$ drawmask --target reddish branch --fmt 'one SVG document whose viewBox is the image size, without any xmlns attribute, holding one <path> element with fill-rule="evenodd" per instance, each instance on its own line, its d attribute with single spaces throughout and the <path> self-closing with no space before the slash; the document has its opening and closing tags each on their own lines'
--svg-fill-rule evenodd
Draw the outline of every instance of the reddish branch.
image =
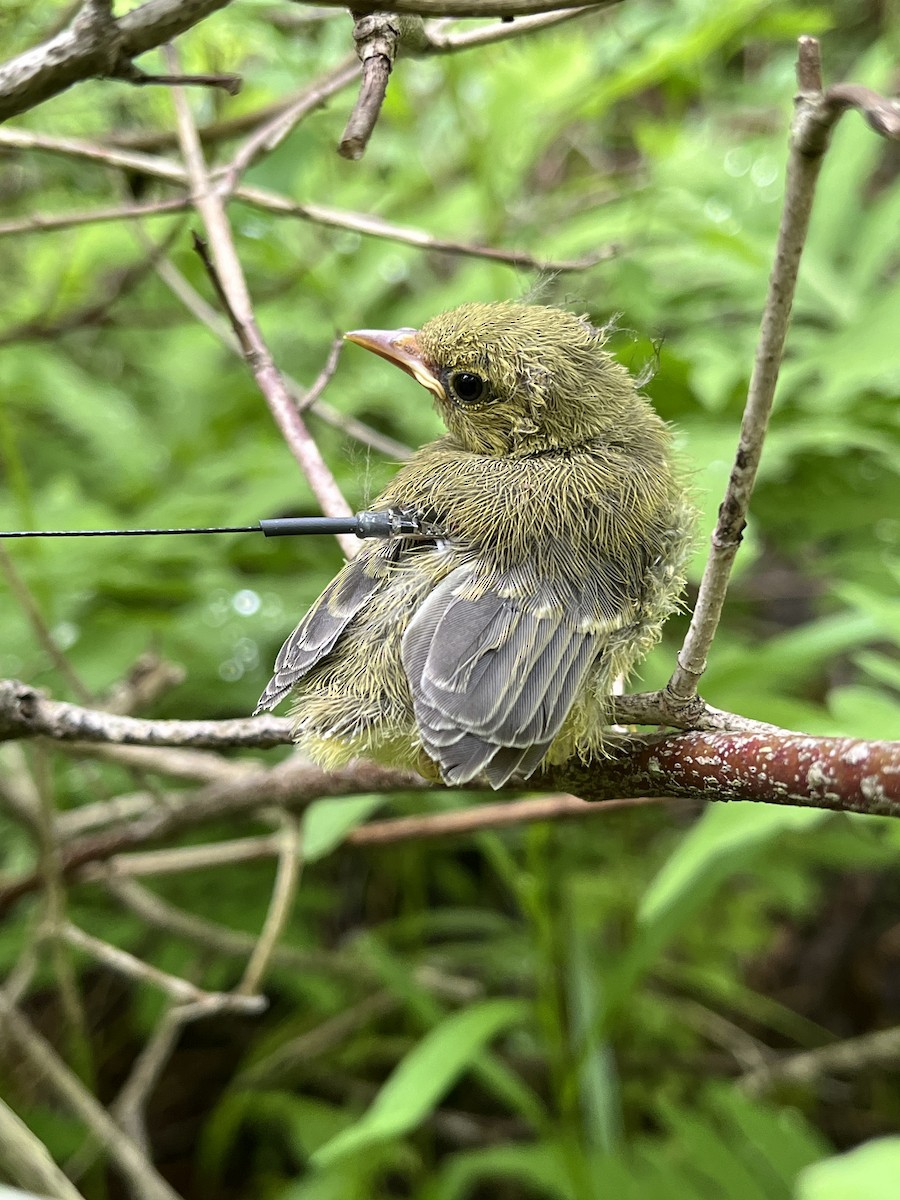
<svg viewBox="0 0 900 1200">
<path fill-rule="evenodd" d="M 675 797 L 705 800 L 743 800 L 900 817 L 900 742 L 870 742 L 846 738 L 819 738 L 762 727 L 754 732 L 697 731 L 611 740 L 608 757 L 586 765 L 573 760 L 505 790 L 562 792 L 595 802 L 642 797 Z M 433 789 L 433 785 L 411 772 L 361 762 L 327 773 L 295 756 L 274 767 L 253 767 L 190 793 L 173 793 L 161 804 L 98 834 L 76 838 L 60 847 L 60 872 L 67 878 L 87 864 L 104 861 L 121 852 L 157 842 L 192 827 L 273 805 L 300 811 L 318 797 Z M 64 740 L 91 739 L 109 744 L 194 745 L 244 742 L 257 726 L 262 736 L 254 743 L 273 745 L 287 740 L 288 722 L 269 717 L 229 722 L 144 721 L 45 700 L 23 684 L 0 683 L 0 740 L 44 733 Z M 0 914 L 16 900 L 41 886 L 41 873 L 35 871 L 0 887 Z M 439 832 L 464 832 L 465 818 L 457 818 Z M 418 836 L 426 836 L 427 816 L 419 819 Z"/>
</svg>

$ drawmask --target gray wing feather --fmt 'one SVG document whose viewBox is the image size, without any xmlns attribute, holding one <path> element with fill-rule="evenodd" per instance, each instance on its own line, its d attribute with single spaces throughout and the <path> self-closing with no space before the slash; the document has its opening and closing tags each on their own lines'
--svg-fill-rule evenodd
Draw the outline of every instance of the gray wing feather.
<svg viewBox="0 0 900 1200">
<path fill-rule="evenodd" d="M 274 708 L 294 685 L 334 648 L 342 632 L 380 586 L 383 580 L 366 573 L 366 557 L 361 555 L 343 568 L 326 589 L 283 645 L 276 659 L 274 673 L 258 702 L 254 715 Z"/>
<path fill-rule="evenodd" d="M 600 623 L 593 624 L 585 611 L 547 593 L 536 580 L 499 576 L 485 592 L 473 594 L 473 565 L 457 567 L 429 596 L 412 621 L 403 639 L 402 656 L 411 689 L 416 718 L 426 751 L 437 761 L 447 782 L 464 784 L 485 770 L 493 787 L 501 786 L 514 772 L 532 773 L 560 729 L 587 670 L 600 648 Z"/>
</svg>

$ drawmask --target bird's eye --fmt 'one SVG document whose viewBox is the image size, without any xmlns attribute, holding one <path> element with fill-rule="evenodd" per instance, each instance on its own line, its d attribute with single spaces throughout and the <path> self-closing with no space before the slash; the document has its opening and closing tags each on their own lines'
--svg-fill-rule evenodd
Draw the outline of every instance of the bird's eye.
<svg viewBox="0 0 900 1200">
<path fill-rule="evenodd" d="M 459 400 L 466 404 L 474 404 L 478 402 L 484 397 L 486 390 L 486 382 L 480 375 L 465 371 L 459 371 L 451 375 L 449 380 L 451 388 Z"/>
</svg>

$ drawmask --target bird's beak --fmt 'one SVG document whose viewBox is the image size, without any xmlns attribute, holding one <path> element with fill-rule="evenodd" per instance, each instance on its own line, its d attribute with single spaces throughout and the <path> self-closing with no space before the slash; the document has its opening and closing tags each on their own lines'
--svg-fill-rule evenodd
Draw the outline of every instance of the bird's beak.
<svg viewBox="0 0 900 1200">
<path fill-rule="evenodd" d="M 358 330 L 345 333 L 343 338 L 366 348 L 400 367 L 439 398 L 443 398 L 445 393 L 440 379 L 424 361 L 417 339 L 417 331 L 409 327 L 395 330 Z"/>
</svg>

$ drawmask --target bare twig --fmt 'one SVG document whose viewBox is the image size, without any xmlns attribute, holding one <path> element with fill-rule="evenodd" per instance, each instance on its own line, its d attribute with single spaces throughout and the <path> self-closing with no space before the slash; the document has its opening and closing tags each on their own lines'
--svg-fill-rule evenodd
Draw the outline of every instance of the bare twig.
<svg viewBox="0 0 900 1200">
<path fill-rule="evenodd" d="M 732 567 L 741 541 L 767 429 L 788 328 L 801 256 L 806 239 L 816 184 L 831 128 L 849 105 L 863 108 L 875 130 L 891 137 L 900 136 L 900 111 L 894 103 L 851 85 L 841 85 L 822 95 L 819 45 L 815 38 L 800 38 L 797 74 L 800 88 L 791 135 L 784 204 L 775 255 L 736 456 L 719 514 L 691 623 L 667 689 L 674 700 L 689 701 L 695 695 L 722 612 Z"/>
<path fill-rule="evenodd" d="M 42 818 L 41 807 L 41 799 L 22 747 L 13 743 L 4 747 L 0 763 L 0 801 L 12 815 L 34 835 L 38 837 Z"/>
<path fill-rule="evenodd" d="M 410 448 L 361 421 L 339 412 L 321 399 L 321 394 L 330 379 L 331 363 L 337 359 L 333 346 L 323 368 L 309 389 L 305 389 L 292 377 L 284 376 L 293 401 L 301 413 L 312 407 L 319 418 L 354 439 L 394 460 L 402 462 L 408 460 L 412 453 Z M 157 267 L 159 275 L 185 307 L 219 339 L 221 343 L 235 353 L 240 355 L 240 349 L 231 329 L 215 309 L 206 302 L 170 261 L 164 261 Z"/>
<path fill-rule="evenodd" d="M 256 936 L 229 928 L 178 908 L 134 880 L 117 876 L 106 876 L 105 881 L 109 891 L 123 904 L 148 924 L 209 951 L 235 958 L 246 958 L 254 951 Z M 273 961 L 294 971 L 324 971 L 358 978 L 363 967 L 356 958 L 349 960 L 337 952 L 299 951 L 288 945 L 276 945 L 273 954 Z"/>
<path fill-rule="evenodd" d="M 120 79 L 137 86 L 200 86 L 220 89 L 235 97 L 240 91 L 242 86 L 241 76 L 234 74 L 171 74 L 147 73 L 138 68 L 129 60 L 125 59 L 119 62 L 112 74 L 113 78 Z"/>
<path fill-rule="evenodd" d="M 145 1153 L 149 1154 L 151 1149 L 145 1122 L 145 1108 L 175 1048 L 185 1023 L 184 1014 L 186 1006 L 172 1003 L 164 1012 L 134 1062 L 127 1079 L 110 1107 L 110 1113 L 122 1128 Z"/>
<path fill-rule="evenodd" d="M 238 137 L 247 133 L 251 134 L 286 111 L 310 91 L 308 86 L 262 107 L 198 128 L 198 133 L 204 146 Z M 151 152 L 164 151 L 178 146 L 177 134 L 174 130 L 161 129 L 157 130 L 117 130 L 107 135 L 107 143 L 112 146 Z M 352 65 L 355 73 L 360 68 L 354 55 L 343 60 L 334 71 L 345 65 Z M 322 79 L 312 86 L 322 86 Z"/>
<path fill-rule="evenodd" d="M 4 1173 L 23 1188 L 33 1189 L 54 1200 L 84 1200 L 82 1195 L 53 1160 L 44 1145 L 0 1097 L 0 1143 Z"/>
<path fill-rule="evenodd" d="M 0 989 L 0 1013 L 4 1036 L 33 1071 L 36 1078 L 47 1083 L 52 1091 L 84 1124 L 127 1181 L 136 1200 L 179 1200 L 178 1196 L 159 1174 L 138 1146 L 128 1137 L 59 1057 L 54 1049 Z"/>
<path fill-rule="evenodd" d="M 63 679 L 82 702 L 90 704 L 94 699 L 58 645 L 29 588 L 20 575 L 4 544 L 0 540 L 0 569 L 12 594 L 25 616 L 37 641 Z"/>
<path fill-rule="evenodd" d="M 371 822 L 351 831 L 345 839 L 345 844 L 357 846 L 390 845 L 406 841 L 459 836 L 487 829 L 499 829 L 523 824 L 570 819 L 583 819 L 621 809 L 629 809 L 650 804 L 657 805 L 665 798 L 657 797 L 636 797 L 624 799 L 612 799 L 598 805 L 571 795 L 549 795 L 538 798 L 495 804 L 484 804 L 452 812 L 433 813 Z"/>
<path fill-rule="evenodd" d="M 291 721 L 270 715 L 214 721 L 151 720 L 122 716 L 46 698 L 38 689 L 14 680 L 0 680 L 0 741 L 45 735 L 59 741 L 94 742 L 139 746 L 217 748 L 267 748 L 291 743 Z M 641 693 L 613 698 L 610 703 L 610 722 L 621 724 L 660 724 L 705 731 L 779 732 L 774 726 L 718 710 L 699 701 L 688 711 L 676 705 L 667 705 L 664 693 Z M 162 760 L 158 769 L 166 770 Z"/>
<path fill-rule="evenodd" d="M 338 152 L 345 158 L 356 160 L 362 157 L 380 113 L 399 43 L 400 29 L 397 17 L 389 12 L 378 11 L 364 14 L 354 12 L 355 23 L 353 33 L 357 54 L 362 65 L 362 79 L 358 96 L 338 146 Z"/>
<path fill-rule="evenodd" d="M 313 203 L 299 203 L 277 193 L 255 186 L 243 185 L 234 190 L 232 198 L 277 216 L 294 217 L 327 227 L 345 230 L 439 253 L 488 259 L 522 268 L 561 273 L 584 270 L 615 257 L 619 251 L 618 244 L 611 244 L 590 255 L 575 259 L 541 259 L 524 251 L 506 250 L 470 242 L 439 238 L 419 229 L 395 224 L 370 214 L 353 212 Z M 74 138 L 60 138 L 18 129 L 0 129 L 0 148 L 33 149 L 86 159 L 127 171 L 134 171 L 181 185 L 189 183 L 185 169 L 171 160 Z M 0 226 L 0 232 L 37 232 L 59 226 L 70 218 L 39 217 L 35 225 L 19 222 Z M 166 210 L 161 203 L 153 206 L 135 206 L 129 215 L 153 215 L 165 211 L 176 211 L 190 204 L 183 196 Z M 210 176 L 218 186 L 227 168 L 221 168 Z M 79 224 L 88 223 L 84 213 L 74 214 Z M 110 210 L 103 210 L 103 220 L 113 219 Z"/>
<path fill-rule="evenodd" d="M 92 936 L 71 923 L 66 923 L 61 933 L 69 944 L 81 950 L 111 969 L 127 977 L 159 988 L 177 1001 L 194 1003 L 205 1002 L 217 1007 L 227 1002 L 226 1006 L 241 1012 L 256 1013 L 262 1010 L 266 1003 L 264 997 L 250 994 L 251 989 L 245 989 L 241 995 L 208 992 L 179 977 L 169 974 L 138 958 L 130 953 Z"/>
<path fill-rule="evenodd" d="M 337 335 L 332 342 L 325 363 L 316 378 L 302 397 L 298 402 L 298 408 L 301 413 L 313 407 L 320 399 L 325 389 L 335 373 L 340 356 L 345 343 L 343 337 Z"/>
<path fill-rule="evenodd" d="M 291 103 L 283 107 L 258 127 L 236 152 L 226 170 L 224 178 L 224 190 L 229 193 L 233 191 L 240 177 L 259 157 L 274 150 L 296 127 L 305 117 L 323 105 L 333 96 L 354 80 L 359 72 L 359 64 L 354 56 L 343 61 L 331 71 L 295 97 Z"/>
<path fill-rule="evenodd" d="M 294 811 L 302 810 L 314 799 L 371 792 L 416 791 L 428 789 L 430 784 L 412 772 L 385 768 L 363 761 L 346 768 L 325 772 L 297 758 L 292 758 L 271 768 L 259 767 L 234 781 L 214 783 L 193 792 L 180 791 L 167 794 L 164 802 L 136 820 L 92 836 L 83 837 L 68 844 L 61 854 L 61 867 L 64 877 L 69 877 L 87 864 L 105 861 L 115 855 L 134 848 L 152 845 L 176 832 L 235 814 L 255 812 L 264 796 L 266 804 L 287 807 Z M 20 897 L 36 890 L 42 883 L 42 873 L 34 871 L 0 886 L 0 914 Z"/>
<path fill-rule="evenodd" d="M 252 373 L 282 434 L 304 473 L 324 513 L 333 516 L 349 515 L 351 511 L 291 400 L 283 379 L 257 325 L 248 288 L 234 244 L 223 200 L 211 185 L 195 123 L 183 91 L 175 87 L 172 91 L 181 145 L 191 185 L 192 197 L 209 235 L 212 256 L 210 263 L 228 315 Z M 359 551 L 359 541 L 347 535 L 338 535 L 337 539 L 347 557 L 353 557 Z M 171 47 L 166 48 L 167 64 L 171 70 L 178 70 L 178 61 Z"/>
<path fill-rule="evenodd" d="M 0 222 L 0 237 L 5 237 L 58 231 L 81 226 L 109 222 L 115 222 L 139 218 L 146 218 L 186 211 L 192 207 L 190 199 L 183 197 L 140 204 L 126 204 L 102 208 L 73 211 L 56 215 L 32 214 L 27 217 Z"/>
<path fill-rule="evenodd" d="M 81 877 L 88 880 L 101 879 L 106 882 L 124 877 L 130 878 L 175 873 L 193 873 L 200 870 L 268 859 L 279 854 L 283 843 L 282 839 L 274 835 L 233 839 L 222 842 L 118 855 L 109 860 L 104 866 L 88 867 L 81 873 Z"/>
<path fill-rule="evenodd" d="M 609 744 L 609 757 L 589 765 L 573 759 L 523 783 L 511 783 L 505 791 L 563 791 L 593 802 L 639 797 L 670 797 L 715 801 L 741 800 L 900 817 L 900 743 L 814 737 L 778 731 L 769 733 L 686 733 L 623 739 L 618 745 Z M 433 789 L 433 785 L 409 771 L 384 768 L 365 761 L 328 772 L 291 759 L 271 769 L 260 768 L 233 782 L 212 784 L 190 794 L 172 793 L 163 805 L 134 821 L 95 836 L 75 840 L 62 849 L 60 868 L 64 878 L 77 873 L 81 868 L 218 818 L 257 810 L 261 799 L 297 812 L 318 797 Z M 41 873 L 32 871 L 0 885 L 0 913 L 41 885 Z"/>
<path fill-rule="evenodd" d="M 512 19 L 576 8 L 605 9 L 621 0 L 590 0 L 586 5 L 584 0 L 390 0 L 391 12 L 426 17 L 488 18 L 495 17 Z M 354 0 L 353 7 L 354 12 L 367 13 L 381 11 L 385 0 Z M 316 0 L 320 7 L 346 7 L 346 0 Z"/>
<path fill-rule="evenodd" d="M 813 1084 L 823 1076 L 854 1074 L 877 1067 L 894 1067 L 900 1060 L 900 1027 L 895 1027 L 843 1040 L 805 1052 L 780 1057 L 744 1074 L 740 1080 L 740 1086 L 751 1095 L 760 1095 L 783 1083 Z"/>
<path fill-rule="evenodd" d="M 236 991 L 236 995 L 249 995 L 257 991 L 265 975 L 290 912 L 291 907 L 299 880 L 302 863 L 302 846 L 299 822 L 288 813 L 280 813 L 280 821 L 282 826 L 278 840 L 278 864 L 276 878 L 264 924 Z"/>
<path fill-rule="evenodd" d="M 596 6 L 587 6 L 547 12 L 517 18 L 513 21 L 503 21 L 473 29 L 457 30 L 453 28 L 454 21 L 433 21 L 424 25 L 424 36 L 426 43 L 423 48 L 415 47 L 415 53 L 436 54 L 453 53 L 494 43 L 552 27 L 596 10 Z"/>
<path fill-rule="evenodd" d="M 112 18 L 110 5 L 84 3 L 72 23 L 53 38 L 0 65 L 0 121 L 31 108 L 83 79 L 115 75 L 121 64 L 176 36 L 227 4 L 230 0 L 150 0 L 116 19 Z"/>
</svg>

